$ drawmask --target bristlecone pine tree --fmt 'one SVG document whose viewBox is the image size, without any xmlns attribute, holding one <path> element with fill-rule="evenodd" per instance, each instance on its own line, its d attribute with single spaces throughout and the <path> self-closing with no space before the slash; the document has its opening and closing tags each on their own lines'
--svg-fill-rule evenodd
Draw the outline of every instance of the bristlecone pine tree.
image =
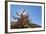
<svg viewBox="0 0 46 34">
<path fill-rule="evenodd" d="M 26 11 L 24 10 L 21 14 L 20 16 L 16 11 L 16 14 L 21 17 L 19 18 L 17 18 L 13 16 L 14 19 L 18 19 L 17 23 L 15 25 L 16 27 L 21 28 L 26 28 L 30 27 L 29 24 L 29 16 L 28 15 L 24 15 L 22 14 Z"/>
<path fill-rule="evenodd" d="M 17 23 L 16 21 L 15 24 L 11 25 L 11 29 L 20 28 L 31 28 L 29 27 L 33 28 L 40 27 L 42 26 L 35 24 L 30 20 L 29 22 L 29 15 L 25 14 L 27 15 L 24 14 L 25 10 L 23 11 L 22 11 L 21 15 L 20 15 L 16 12 L 17 15 L 19 16 L 21 17 L 20 18 L 12 16 L 15 20 L 18 19 Z M 13 23 L 13 22 L 12 21 L 12 23 Z"/>
</svg>

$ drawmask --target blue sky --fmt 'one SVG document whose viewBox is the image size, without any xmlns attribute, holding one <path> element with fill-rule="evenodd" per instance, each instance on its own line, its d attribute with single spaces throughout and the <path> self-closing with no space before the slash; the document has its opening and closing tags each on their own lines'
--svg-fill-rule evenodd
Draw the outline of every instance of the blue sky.
<svg viewBox="0 0 46 34">
<path fill-rule="evenodd" d="M 40 6 L 32 6 L 20 5 L 13 5 L 13 3 L 10 7 L 10 17 L 11 15 L 10 19 L 13 20 L 14 20 L 12 16 L 13 16 L 17 17 L 16 12 L 20 13 L 21 10 L 22 12 L 25 8 L 25 10 L 29 15 L 29 19 L 31 19 L 33 23 L 40 25 L 42 25 L 41 21 L 42 19 L 41 20 L 42 14 L 42 7 Z"/>
</svg>

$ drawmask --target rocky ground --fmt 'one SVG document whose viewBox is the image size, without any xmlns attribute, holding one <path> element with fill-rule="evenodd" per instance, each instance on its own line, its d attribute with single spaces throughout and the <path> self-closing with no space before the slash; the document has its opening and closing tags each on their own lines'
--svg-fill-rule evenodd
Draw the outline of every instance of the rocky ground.
<svg viewBox="0 0 46 34">
<path fill-rule="evenodd" d="M 25 26 L 26 25 L 22 26 L 18 26 L 15 24 L 11 25 L 11 29 L 15 29 L 24 28 L 40 28 L 41 26 L 33 23 L 29 23 L 31 24 L 28 24 Z"/>
</svg>

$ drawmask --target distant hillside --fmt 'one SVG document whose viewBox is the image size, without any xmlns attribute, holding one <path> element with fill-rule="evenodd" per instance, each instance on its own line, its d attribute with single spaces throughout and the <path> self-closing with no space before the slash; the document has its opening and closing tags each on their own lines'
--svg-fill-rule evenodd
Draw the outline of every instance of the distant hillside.
<svg viewBox="0 0 46 34">
<path fill-rule="evenodd" d="M 32 23 L 31 23 L 28 25 L 32 28 L 38 28 L 42 26 Z"/>
</svg>

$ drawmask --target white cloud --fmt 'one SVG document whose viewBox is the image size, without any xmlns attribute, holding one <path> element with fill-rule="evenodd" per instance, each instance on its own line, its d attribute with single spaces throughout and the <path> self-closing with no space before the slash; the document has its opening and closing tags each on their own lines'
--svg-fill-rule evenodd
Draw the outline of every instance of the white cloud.
<svg viewBox="0 0 46 34">
<path fill-rule="evenodd" d="M 27 12 L 24 12 L 23 15 L 27 15 Z"/>
</svg>

